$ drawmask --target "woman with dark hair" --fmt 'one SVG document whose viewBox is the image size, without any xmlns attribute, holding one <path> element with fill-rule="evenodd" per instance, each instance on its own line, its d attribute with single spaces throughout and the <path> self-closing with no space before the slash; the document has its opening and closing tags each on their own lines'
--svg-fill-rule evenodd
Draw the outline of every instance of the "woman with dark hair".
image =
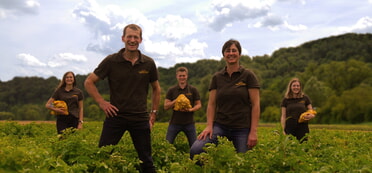
<svg viewBox="0 0 372 173">
<path fill-rule="evenodd" d="M 53 111 L 57 118 L 56 125 L 58 134 L 62 134 L 64 129 L 71 128 L 81 129 L 83 122 L 83 94 L 81 90 L 76 87 L 76 78 L 73 72 L 69 71 L 64 74 L 62 79 L 60 83 L 54 92 L 52 96 L 47 102 L 45 106 L 49 110 Z M 67 104 L 67 108 L 61 108 L 54 105 L 55 101 L 63 101 Z"/>
<path fill-rule="evenodd" d="M 260 113 L 259 83 L 256 76 L 252 71 L 240 66 L 239 61 L 241 57 L 242 48 L 237 40 L 229 40 L 223 45 L 222 49 L 223 59 L 225 60 L 226 64 L 225 68 L 215 73 L 210 84 L 209 91 L 209 99 L 207 109 L 207 126 L 199 135 L 190 150 L 190 157 L 193 158 L 195 154 L 199 154 L 204 151 L 203 148 L 207 143 L 218 143 L 218 136 L 227 137 L 233 144 L 237 152 L 242 153 L 246 152 L 257 144 L 257 130 Z"/>
<path fill-rule="evenodd" d="M 300 142 L 307 141 L 307 138 L 304 136 L 309 133 L 308 120 L 309 120 L 315 117 L 314 111 L 310 113 L 306 113 L 303 119 L 306 120 L 302 122 L 300 119 L 300 115 L 310 110 L 311 112 L 313 109 L 311 103 L 311 101 L 309 97 L 303 93 L 301 83 L 298 78 L 293 78 L 288 84 L 286 92 L 281 104 L 281 124 L 284 131 L 284 134 L 291 135 L 295 136 Z"/>
</svg>

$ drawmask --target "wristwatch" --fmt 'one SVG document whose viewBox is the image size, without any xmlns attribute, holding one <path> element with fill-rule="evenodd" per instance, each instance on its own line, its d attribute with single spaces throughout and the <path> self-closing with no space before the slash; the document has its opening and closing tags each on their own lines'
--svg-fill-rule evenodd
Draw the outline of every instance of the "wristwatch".
<svg viewBox="0 0 372 173">
<path fill-rule="evenodd" d="M 84 123 L 83 120 L 79 120 L 79 123 L 83 124 Z"/>
<path fill-rule="evenodd" d="M 155 113 L 155 115 L 158 115 L 158 110 L 151 110 L 150 114 L 151 113 Z"/>
</svg>

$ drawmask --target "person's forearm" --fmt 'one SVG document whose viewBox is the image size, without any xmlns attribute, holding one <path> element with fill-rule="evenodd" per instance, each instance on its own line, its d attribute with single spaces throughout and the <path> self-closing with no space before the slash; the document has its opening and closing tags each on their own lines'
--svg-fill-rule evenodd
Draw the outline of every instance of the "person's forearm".
<svg viewBox="0 0 372 173">
<path fill-rule="evenodd" d="M 174 105 L 174 102 L 176 101 L 171 101 L 167 99 L 166 98 L 164 105 L 164 109 L 167 110 L 171 109 Z"/>
<path fill-rule="evenodd" d="M 152 100 L 152 109 L 150 110 L 158 110 L 160 99 L 160 88 L 155 88 L 157 89 L 153 89 Z"/>
<path fill-rule="evenodd" d="M 281 109 L 281 125 L 284 132 L 286 121 L 286 109 L 287 108 L 283 107 Z"/>
<path fill-rule="evenodd" d="M 250 128 L 251 133 L 257 133 L 257 129 L 259 121 L 260 115 L 260 101 L 259 90 L 257 89 L 248 89 L 248 90 L 250 97 L 252 105 L 251 120 L 251 130 Z"/>
<path fill-rule="evenodd" d="M 202 102 L 198 101 L 191 110 L 192 111 L 194 112 L 200 109 L 201 107 L 201 103 Z"/>
<path fill-rule="evenodd" d="M 252 110 L 251 126 L 251 130 L 250 131 L 254 133 L 257 133 L 258 124 L 259 124 L 260 113 L 260 109 L 259 105 L 253 105 Z"/>
<path fill-rule="evenodd" d="M 215 115 L 216 103 L 216 90 L 211 90 L 209 96 L 207 108 L 207 126 L 211 128 L 213 128 L 213 124 Z"/>
<path fill-rule="evenodd" d="M 81 100 L 81 104 L 79 101 L 79 110 L 80 108 L 79 113 L 79 121 L 83 121 L 84 120 L 83 113 L 83 103 Z"/>
<path fill-rule="evenodd" d="M 207 112 L 207 126 L 212 127 L 213 127 L 214 118 L 215 112 L 215 107 L 211 105 L 208 105 Z"/>
<path fill-rule="evenodd" d="M 160 87 L 159 85 L 153 84 L 152 97 L 152 105 L 150 115 L 150 123 L 151 129 L 154 124 L 156 119 L 157 113 L 158 112 L 152 112 L 154 111 L 158 111 L 158 108 L 160 100 L 160 91 L 161 93 Z"/>
<path fill-rule="evenodd" d="M 283 131 L 285 127 L 285 117 L 284 119 L 282 115 L 281 120 L 281 124 Z"/>
</svg>

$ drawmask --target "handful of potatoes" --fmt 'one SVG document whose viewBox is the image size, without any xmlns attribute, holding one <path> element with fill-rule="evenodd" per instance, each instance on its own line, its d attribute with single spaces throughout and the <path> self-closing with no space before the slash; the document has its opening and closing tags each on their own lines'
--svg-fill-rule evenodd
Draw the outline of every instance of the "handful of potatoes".
<svg viewBox="0 0 372 173">
<path fill-rule="evenodd" d="M 184 94 L 180 94 L 176 99 L 175 105 L 174 108 L 175 111 L 184 111 L 189 109 L 192 108 L 191 103 L 190 105 L 190 101 Z"/>
<path fill-rule="evenodd" d="M 56 100 L 54 101 L 53 102 L 53 106 L 56 108 L 65 108 L 64 114 L 62 115 L 66 115 L 70 114 L 68 112 L 68 108 L 66 102 L 61 100 Z M 55 111 L 51 111 L 50 114 L 53 115 L 58 115 Z"/>
<path fill-rule="evenodd" d="M 316 115 L 318 113 L 314 110 L 309 110 L 301 114 L 299 119 L 298 120 L 299 124 L 300 123 L 308 122 L 311 118 L 309 119 L 305 117 L 310 114 Z"/>
</svg>

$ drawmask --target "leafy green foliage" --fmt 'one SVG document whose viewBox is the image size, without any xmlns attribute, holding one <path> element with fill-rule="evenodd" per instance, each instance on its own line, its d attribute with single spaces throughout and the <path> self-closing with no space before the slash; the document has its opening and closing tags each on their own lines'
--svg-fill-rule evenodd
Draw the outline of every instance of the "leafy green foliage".
<svg viewBox="0 0 372 173">
<path fill-rule="evenodd" d="M 372 136 L 372 126 L 350 126 L 350 128 L 359 130 L 346 130 L 347 126 L 326 125 L 310 125 L 311 130 L 308 141 L 300 144 L 295 138 L 282 134 L 278 124 L 274 125 L 267 124 L 258 128 L 259 144 L 247 153 L 236 153 L 232 143 L 225 138 L 221 137 L 218 145 L 210 144 L 205 148 L 206 152 L 195 156 L 194 160 L 189 159 L 188 143 L 186 137 L 181 135 L 176 140 L 176 145 L 169 144 L 165 139 L 167 123 L 156 123 L 152 133 L 152 141 L 153 157 L 157 172 L 163 173 L 172 172 L 204 173 L 225 172 L 302 172 L 372 172 L 371 157 L 372 147 L 370 143 Z M 23 125 L 13 122 L 1 122 L 0 127 L 0 172 L 121 172 L 135 173 L 140 163 L 129 134 L 125 133 L 118 145 L 98 148 L 98 141 L 102 122 L 90 122 L 84 123 L 84 130 L 66 130 L 64 134 L 57 135 L 54 124 L 29 124 Z M 204 128 L 206 124 L 196 124 L 198 133 Z M 204 165 L 202 166 L 195 164 L 199 159 Z"/>
</svg>

